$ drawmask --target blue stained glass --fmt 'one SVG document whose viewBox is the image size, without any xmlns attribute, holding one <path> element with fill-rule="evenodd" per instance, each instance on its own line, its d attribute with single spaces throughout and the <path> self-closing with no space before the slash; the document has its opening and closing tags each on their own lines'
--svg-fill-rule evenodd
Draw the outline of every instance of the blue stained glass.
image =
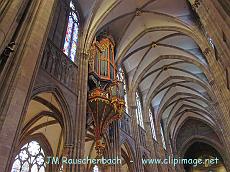
<svg viewBox="0 0 230 172">
<path fill-rule="evenodd" d="M 66 55 L 68 56 L 69 55 L 69 51 L 71 40 L 72 30 L 73 24 L 73 20 L 71 16 L 69 16 L 68 27 L 67 26 L 65 41 L 63 50 Z"/>
<path fill-rule="evenodd" d="M 75 7 L 72 1 L 70 3 L 70 7 L 72 11 L 70 12 L 68 20 L 68 25 L 66 31 L 66 35 L 64 44 L 63 51 L 73 62 L 74 60 L 76 55 L 78 39 L 79 25 L 78 21 L 78 17 L 76 13 L 74 12 L 75 8 Z"/>
<path fill-rule="evenodd" d="M 76 13 L 72 12 L 72 16 L 75 22 L 78 23 L 78 19 Z"/>
<path fill-rule="evenodd" d="M 72 40 L 71 55 L 70 55 L 72 60 L 74 61 L 74 60 L 76 53 L 78 38 L 78 26 L 75 22 L 74 27 Z"/>
</svg>

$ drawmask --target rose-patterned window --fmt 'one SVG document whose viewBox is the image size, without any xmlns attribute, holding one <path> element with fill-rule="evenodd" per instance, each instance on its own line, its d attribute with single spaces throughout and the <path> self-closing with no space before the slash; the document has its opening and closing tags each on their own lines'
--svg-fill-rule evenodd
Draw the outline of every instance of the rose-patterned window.
<svg viewBox="0 0 230 172">
<path fill-rule="evenodd" d="M 23 146 L 20 150 L 20 152 L 16 156 L 12 167 L 11 172 L 45 172 L 46 165 L 45 160 L 45 154 L 39 143 L 35 141 L 31 141 Z"/>
</svg>

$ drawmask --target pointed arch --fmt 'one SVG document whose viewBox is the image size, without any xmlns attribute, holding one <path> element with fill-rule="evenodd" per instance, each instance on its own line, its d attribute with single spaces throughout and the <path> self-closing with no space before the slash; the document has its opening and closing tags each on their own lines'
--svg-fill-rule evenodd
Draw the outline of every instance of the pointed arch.
<svg viewBox="0 0 230 172">
<path fill-rule="evenodd" d="M 57 100 L 60 105 L 62 113 L 61 112 L 61 117 L 63 122 L 64 132 L 64 139 L 66 142 L 66 144 L 71 143 L 73 140 L 73 126 L 72 122 L 73 120 L 72 118 L 70 109 L 65 97 L 61 90 L 58 86 L 48 85 L 45 85 L 41 86 L 35 87 L 32 93 L 31 100 L 35 98 L 36 96 L 37 95 L 43 93 L 51 93 Z"/>
</svg>

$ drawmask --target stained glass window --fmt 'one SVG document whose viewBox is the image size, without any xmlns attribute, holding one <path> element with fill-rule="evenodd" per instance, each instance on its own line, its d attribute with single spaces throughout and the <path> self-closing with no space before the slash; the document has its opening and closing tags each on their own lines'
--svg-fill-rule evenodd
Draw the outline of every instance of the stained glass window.
<svg viewBox="0 0 230 172">
<path fill-rule="evenodd" d="M 153 139 L 156 140 L 157 140 L 156 137 L 155 125 L 154 124 L 153 115 L 150 109 L 149 108 L 149 113 L 150 125 L 152 133 Z"/>
<path fill-rule="evenodd" d="M 13 164 L 11 172 L 45 172 L 46 165 L 45 162 L 45 154 L 39 143 L 35 141 L 31 141 L 23 146 L 20 150 L 19 154 L 16 156 Z"/>
<path fill-rule="evenodd" d="M 164 133 L 163 128 L 161 123 L 160 127 L 161 137 L 164 150 L 165 148 L 166 150 L 166 146 Z"/>
<path fill-rule="evenodd" d="M 78 15 L 77 17 L 76 9 L 72 1 L 70 1 L 70 8 L 71 10 L 68 19 L 68 24 L 67 26 L 65 39 L 64 44 L 63 51 L 73 62 L 75 59 L 76 53 L 78 40 L 79 24 Z"/>
<path fill-rule="evenodd" d="M 125 111 L 128 115 L 128 107 L 127 92 L 127 88 L 125 78 L 125 74 L 122 68 L 120 66 L 119 70 L 118 68 L 117 79 L 123 82 L 124 95 L 125 105 Z"/>
<path fill-rule="evenodd" d="M 143 129 L 144 127 L 143 118 L 141 105 L 141 101 L 138 93 L 136 91 L 136 107 L 137 105 L 136 112 L 137 121 L 138 125 L 140 125 Z"/>
</svg>

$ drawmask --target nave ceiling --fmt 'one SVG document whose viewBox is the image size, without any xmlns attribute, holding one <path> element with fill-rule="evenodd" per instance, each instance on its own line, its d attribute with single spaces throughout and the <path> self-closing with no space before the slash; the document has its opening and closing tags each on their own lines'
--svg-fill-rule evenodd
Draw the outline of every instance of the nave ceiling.
<svg viewBox="0 0 230 172">
<path fill-rule="evenodd" d="M 215 101 L 210 84 L 212 80 L 211 72 L 209 69 L 208 62 L 199 44 L 205 34 L 198 27 L 199 22 L 195 16 L 190 4 L 187 0 L 108 0 L 88 1 L 78 0 L 82 9 L 84 18 L 84 28 L 83 37 L 84 43 L 80 46 L 87 50 L 92 42 L 95 36 L 103 32 L 111 34 L 116 42 L 116 60 L 117 66 L 122 66 L 126 74 L 128 88 L 133 94 L 133 98 L 137 89 L 141 95 L 144 110 L 146 113 L 150 105 L 153 107 L 158 128 L 161 120 L 163 121 L 165 129 L 173 138 L 176 138 L 176 134 L 180 127 L 188 117 L 196 118 L 204 121 L 214 128 L 218 128 L 215 117 L 216 110 L 212 106 Z M 211 42 L 208 46 L 212 47 Z"/>
</svg>

